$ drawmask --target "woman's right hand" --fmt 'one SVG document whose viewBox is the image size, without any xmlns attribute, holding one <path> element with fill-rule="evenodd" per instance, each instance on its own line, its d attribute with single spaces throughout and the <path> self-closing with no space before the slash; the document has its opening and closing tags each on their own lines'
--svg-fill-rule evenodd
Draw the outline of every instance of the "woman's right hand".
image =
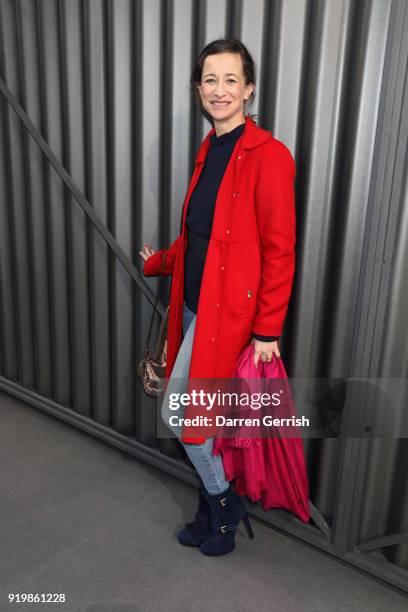
<svg viewBox="0 0 408 612">
<path fill-rule="evenodd" d="M 140 256 L 145 260 L 143 261 L 145 261 L 156 252 L 151 246 L 149 243 L 148 243 L 144 245 L 143 250 L 139 251 Z"/>
</svg>

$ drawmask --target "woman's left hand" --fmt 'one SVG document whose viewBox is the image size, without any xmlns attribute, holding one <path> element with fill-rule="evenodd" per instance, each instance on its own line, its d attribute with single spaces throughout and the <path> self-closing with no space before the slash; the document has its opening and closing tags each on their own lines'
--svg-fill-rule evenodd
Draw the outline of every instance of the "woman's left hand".
<svg viewBox="0 0 408 612">
<path fill-rule="evenodd" d="M 253 338 L 251 342 L 254 346 L 254 363 L 257 368 L 259 359 L 264 362 L 271 362 L 273 353 L 278 357 L 280 357 L 280 352 L 278 346 L 278 341 L 266 342 Z"/>
</svg>

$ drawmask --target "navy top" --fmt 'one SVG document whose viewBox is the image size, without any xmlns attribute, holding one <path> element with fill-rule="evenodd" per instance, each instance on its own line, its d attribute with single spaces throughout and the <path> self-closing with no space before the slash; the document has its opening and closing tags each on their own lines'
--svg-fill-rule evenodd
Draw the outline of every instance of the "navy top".
<svg viewBox="0 0 408 612">
<path fill-rule="evenodd" d="M 216 199 L 218 190 L 235 145 L 245 128 L 244 122 L 232 130 L 219 136 L 214 133 L 210 137 L 210 145 L 199 180 L 191 195 L 186 216 L 186 223 L 188 230 L 208 241 L 211 235 Z M 205 262 L 196 257 L 187 246 L 184 265 L 184 299 L 188 308 L 193 312 L 197 313 L 199 297 L 204 266 Z M 263 336 L 252 333 L 252 337 L 265 341 L 277 340 L 281 336 Z"/>
</svg>

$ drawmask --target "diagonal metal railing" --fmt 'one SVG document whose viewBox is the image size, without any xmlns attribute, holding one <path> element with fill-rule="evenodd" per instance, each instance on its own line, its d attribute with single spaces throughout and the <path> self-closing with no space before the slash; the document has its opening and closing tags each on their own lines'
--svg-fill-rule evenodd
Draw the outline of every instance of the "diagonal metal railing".
<svg viewBox="0 0 408 612">
<path fill-rule="evenodd" d="M 30 119 L 13 94 L 2 79 L 0 77 L 0 91 L 13 109 L 16 114 L 62 180 L 89 219 L 105 241 L 110 247 L 136 284 L 142 293 L 154 308 L 155 302 L 155 295 L 143 278 L 142 274 L 127 256 L 116 240 L 112 233 L 108 230 L 93 208 L 49 146 L 39 131 Z M 165 308 L 159 300 L 156 308 L 160 315 L 164 314 Z"/>
</svg>

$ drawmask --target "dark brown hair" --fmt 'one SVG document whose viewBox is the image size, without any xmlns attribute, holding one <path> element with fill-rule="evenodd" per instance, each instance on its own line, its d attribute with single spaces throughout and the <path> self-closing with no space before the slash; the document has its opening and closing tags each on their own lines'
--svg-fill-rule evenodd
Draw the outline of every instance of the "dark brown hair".
<svg viewBox="0 0 408 612">
<path fill-rule="evenodd" d="M 235 53 L 241 56 L 242 63 L 245 80 L 245 84 L 256 84 L 256 70 L 254 61 L 245 45 L 239 40 L 235 38 L 229 39 L 218 39 L 209 43 L 203 48 L 193 69 L 190 80 L 190 85 L 194 96 L 199 105 L 203 109 L 197 86 L 201 84 L 202 77 L 202 73 L 204 62 L 207 56 L 226 52 Z M 252 92 L 245 106 L 251 104 L 255 97 L 255 92 Z M 257 116 L 248 114 L 253 119 Z"/>
</svg>

